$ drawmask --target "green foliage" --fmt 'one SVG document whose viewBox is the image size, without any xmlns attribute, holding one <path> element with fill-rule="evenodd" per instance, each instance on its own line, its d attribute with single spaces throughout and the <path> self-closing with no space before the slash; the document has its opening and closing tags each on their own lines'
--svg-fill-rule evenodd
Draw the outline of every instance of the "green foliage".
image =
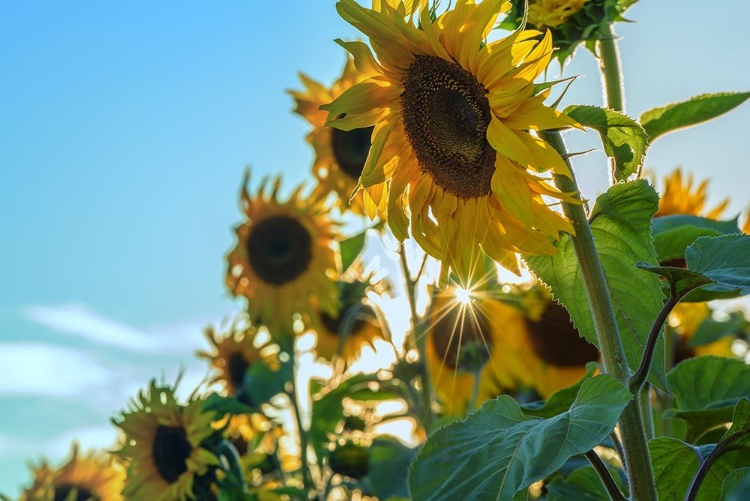
<svg viewBox="0 0 750 501">
<path fill-rule="evenodd" d="M 217 419 L 227 414 L 236 415 L 253 413 L 258 411 L 258 409 L 252 406 L 246 404 L 232 397 L 225 397 L 213 392 L 212 394 L 208 395 L 203 405 L 203 411 L 213 411 L 217 413 Z"/>
<path fill-rule="evenodd" d="M 722 487 L 722 499 L 729 501 L 745 501 L 750 498 L 750 466 L 732 471 L 724 480 Z"/>
<path fill-rule="evenodd" d="M 679 298 L 693 290 L 704 285 L 713 283 L 713 281 L 701 274 L 684 268 L 664 266 L 654 266 L 641 262 L 635 265 L 639 268 L 661 276 L 667 279 L 672 285 L 675 297 Z"/>
<path fill-rule="evenodd" d="M 702 237 L 697 239 L 686 249 L 685 258 L 688 269 L 699 272 L 711 279 L 715 284 L 704 286 L 701 291 L 719 294 L 732 294 L 738 296 L 750 293 L 750 235 L 735 234 L 716 237 Z"/>
<path fill-rule="evenodd" d="M 570 105 L 563 112 L 583 125 L 599 132 L 606 155 L 613 160 L 612 169 L 612 178 L 618 181 L 625 181 L 631 176 L 639 173 L 649 143 L 647 134 L 637 122 L 624 114 L 608 109 L 585 105 Z"/>
<path fill-rule="evenodd" d="M 599 501 L 610 498 L 594 468 L 590 466 L 585 466 L 575 470 L 566 478 L 559 476 L 553 479 L 547 486 L 547 501 Z M 613 477 L 622 491 L 617 472 L 613 471 Z"/>
<path fill-rule="evenodd" d="M 702 322 L 694 335 L 690 340 L 688 346 L 699 346 L 709 344 L 726 336 L 744 334 L 745 331 L 750 331 L 750 324 L 742 312 L 732 312 L 727 320 L 721 321 L 714 320 L 713 318 L 707 318 Z"/>
<path fill-rule="evenodd" d="M 285 384 L 293 378 L 293 366 L 289 363 L 282 363 L 278 370 L 260 361 L 255 361 L 250 366 L 244 378 L 242 390 L 238 396 L 239 400 L 247 402 L 257 407 L 262 403 L 268 402 L 277 395 L 285 392 Z"/>
<path fill-rule="evenodd" d="M 382 435 L 375 438 L 370 447 L 370 470 L 368 476 L 371 482 L 374 493 L 380 499 L 388 499 L 392 497 L 399 497 L 408 498 L 409 494 L 407 480 L 408 466 L 417 454 L 417 449 L 405 446 L 397 438 L 386 435 Z"/>
<path fill-rule="evenodd" d="M 598 366 L 596 362 L 589 362 L 586 366 L 586 372 L 580 380 L 572 385 L 561 389 L 552 394 L 547 400 L 522 403 L 520 405 L 524 413 L 528 415 L 545 418 L 549 418 L 559 414 L 568 409 L 575 400 L 581 387 L 585 381 L 593 376 Z"/>
<path fill-rule="evenodd" d="M 421 450 L 411 468 L 409 483 L 413 499 L 447 500 L 460 499 L 509 499 L 533 483 L 556 471 L 571 457 L 589 451 L 609 435 L 631 395 L 625 386 L 610 375 L 601 375 L 584 381 L 571 408 L 553 418 L 545 419 L 526 415 L 512 398 L 503 396 L 488 402 L 466 419 L 443 427 L 433 434 Z"/>
<path fill-rule="evenodd" d="M 738 400 L 730 419 L 733 423 L 718 443 L 696 447 L 671 437 L 661 437 L 651 441 L 649 447 L 654 469 L 660 501 L 666 501 L 687 499 L 688 493 L 692 491 L 693 499 L 709 501 L 721 499 L 724 480 L 733 471 L 750 465 L 750 400 L 743 398 Z"/>
<path fill-rule="evenodd" d="M 647 111 L 642 114 L 639 120 L 652 142 L 657 138 L 672 131 L 705 122 L 717 117 L 735 108 L 750 97 L 750 92 L 725 92 L 721 93 L 704 94 L 693 97 L 686 101 L 674 103 Z"/>
<path fill-rule="evenodd" d="M 345 271 L 353 264 L 364 248 L 366 240 L 366 231 L 343 240 L 339 243 L 342 266 L 342 270 Z"/>
<path fill-rule="evenodd" d="M 718 236 L 727 234 L 740 233 L 736 219 L 725 221 L 720 221 L 692 215 L 672 215 L 654 218 L 652 227 L 654 243 L 659 262 L 663 263 L 668 260 L 684 258 L 686 248 L 701 236 Z"/>
<path fill-rule="evenodd" d="M 653 188 L 644 180 L 616 184 L 598 198 L 591 214 L 591 227 L 606 277 L 628 363 L 633 370 L 638 368 L 649 332 L 663 304 L 663 299 L 658 278 L 635 267 L 638 262 L 656 264 L 657 259 L 650 237 L 651 219 L 658 206 L 658 198 Z M 598 346 L 598 341 L 581 271 L 570 237 L 565 234 L 556 245 L 559 251 L 556 256 L 533 256 L 526 259 L 532 272 L 552 289 L 553 295 L 567 308 L 576 327 L 588 341 Z M 665 387 L 663 338 L 657 344 L 649 378 L 651 382 L 661 388 Z"/>
<path fill-rule="evenodd" d="M 665 418 L 677 417 L 686 421 L 688 427 L 686 439 L 692 443 L 707 431 L 731 420 L 734 406 L 741 397 L 750 398 L 750 367 L 741 360 L 708 356 L 702 356 L 683 361 L 670 371 L 667 377 L 669 390 L 674 399 L 674 408 L 665 411 Z"/>
</svg>

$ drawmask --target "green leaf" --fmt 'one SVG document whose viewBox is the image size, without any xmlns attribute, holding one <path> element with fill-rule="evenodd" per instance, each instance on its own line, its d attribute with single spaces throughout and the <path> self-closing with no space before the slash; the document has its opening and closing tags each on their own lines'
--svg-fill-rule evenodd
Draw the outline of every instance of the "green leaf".
<svg viewBox="0 0 750 501">
<path fill-rule="evenodd" d="M 673 103 L 644 112 L 639 119 L 650 139 L 651 143 L 657 138 L 672 131 L 705 122 L 717 117 L 731 110 L 742 103 L 750 97 L 750 92 L 723 92 L 725 93 L 704 94 L 693 97 L 687 101 Z"/>
<path fill-rule="evenodd" d="M 293 379 L 293 366 L 289 363 L 283 363 L 277 371 L 261 361 L 254 361 L 247 370 L 243 383 L 242 390 L 237 398 L 257 407 L 262 403 L 268 402 L 277 395 L 285 392 L 285 384 Z"/>
<path fill-rule="evenodd" d="M 566 478 L 560 477 L 554 478 L 546 487 L 548 501 L 599 501 L 610 498 L 594 468 L 590 466 L 586 466 L 575 470 Z M 619 480 L 618 472 L 611 471 L 616 482 L 622 491 L 622 486 Z"/>
<path fill-rule="evenodd" d="M 341 241 L 339 244 L 342 264 L 342 270 L 345 271 L 353 264 L 364 248 L 366 239 L 366 231 L 363 232 Z"/>
<path fill-rule="evenodd" d="M 659 501 L 682 501 L 695 473 L 704 459 L 700 449 L 692 446 L 672 437 L 660 437 L 650 441 L 648 445 L 656 484 Z"/>
<path fill-rule="evenodd" d="M 750 497 L 750 466 L 732 471 L 724 480 L 722 487 L 722 499 L 729 501 L 747 501 Z"/>
<path fill-rule="evenodd" d="M 658 206 L 658 195 L 644 179 L 632 182 L 616 184 L 598 198 L 591 214 L 591 227 L 605 274 L 621 337 L 629 366 L 635 371 L 640 365 L 643 349 L 652 326 L 663 304 L 663 295 L 658 277 L 636 268 L 636 263 L 645 262 L 653 265 L 657 264 L 656 254 L 650 239 L 651 219 Z M 570 237 L 565 234 L 556 244 L 559 251 L 556 256 L 532 256 L 525 259 L 534 274 L 551 288 L 555 298 L 564 304 L 580 333 L 590 342 L 598 346 L 598 341 L 581 272 Z M 649 378 L 650 382 L 663 389 L 665 385 L 664 364 L 664 342 L 660 338 L 656 348 Z"/>
<path fill-rule="evenodd" d="M 617 111 L 586 105 L 570 105 L 563 112 L 584 126 L 596 130 L 600 134 L 606 155 L 614 160 L 612 178 L 618 181 L 624 181 L 630 176 L 638 173 L 642 165 L 646 150 L 649 144 L 647 135 L 643 128 L 633 119 Z"/>
<path fill-rule="evenodd" d="M 750 329 L 750 324 L 742 312 L 732 312 L 727 320 L 721 321 L 717 321 L 710 317 L 705 319 L 700 325 L 693 337 L 689 340 L 688 345 L 692 347 L 709 344 L 718 340 L 726 336 L 734 336 L 743 335 L 745 331 Z"/>
<path fill-rule="evenodd" d="M 741 397 L 750 398 L 750 367 L 741 360 L 709 356 L 701 356 L 683 361 L 667 374 L 669 392 L 673 395 L 675 408 L 665 411 L 665 418 L 677 417 L 686 421 L 688 427 L 686 438 L 689 442 L 694 442 L 707 431 L 731 420 L 734 406 Z"/>
<path fill-rule="evenodd" d="M 547 400 L 519 404 L 525 414 L 532 416 L 547 418 L 557 415 L 569 409 L 577 396 L 580 389 L 584 382 L 593 376 L 599 365 L 594 362 L 590 362 L 586 364 L 586 372 L 579 381 L 567 387 L 560 389 L 551 395 Z"/>
<path fill-rule="evenodd" d="M 636 267 L 664 277 L 674 286 L 674 292 L 677 297 L 680 297 L 695 289 L 704 285 L 714 283 L 711 279 L 699 273 L 682 268 L 666 266 L 653 266 L 643 262 L 636 263 Z"/>
<path fill-rule="evenodd" d="M 388 499 L 392 497 L 401 497 L 408 498 L 409 494 L 407 479 L 409 465 L 417 453 L 417 449 L 405 446 L 397 438 L 386 435 L 380 435 L 373 440 L 369 450 L 370 456 L 370 463 L 368 475 L 375 495 L 380 499 Z"/>
<path fill-rule="evenodd" d="M 718 236 L 728 234 L 739 233 L 737 218 L 726 221 L 721 221 L 690 215 L 672 215 L 654 218 L 652 228 L 655 249 L 660 263 L 676 259 L 684 259 L 686 248 L 700 236 Z"/>
<path fill-rule="evenodd" d="M 568 411 L 549 419 L 526 416 L 516 402 L 509 396 L 501 396 L 487 403 L 464 420 L 450 424 L 436 431 L 423 446 L 411 468 L 409 482 L 413 499 L 447 500 L 464 499 L 509 499 L 533 483 L 560 469 L 570 457 L 587 452 L 607 437 L 614 427 L 622 410 L 631 398 L 628 388 L 610 375 L 600 375 L 584 382 L 575 401 Z"/>
<path fill-rule="evenodd" d="M 715 237 L 702 237 L 697 239 L 686 249 L 685 258 L 688 269 L 699 272 L 712 280 L 716 283 L 705 286 L 700 290 L 715 293 L 735 293 L 739 295 L 750 294 L 750 235 L 737 234 Z"/>
<path fill-rule="evenodd" d="M 216 393 L 211 393 L 206 399 L 202 408 L 204 412 L 212 411 L 216 412 L 219 416 L 223 416 L 227 414 L 237 415 L 242 414 L 248 414 L 258 412 L 258 408 L 244 403 L 233 397 L 228 397 L 222 396 Z"/>
</svg>

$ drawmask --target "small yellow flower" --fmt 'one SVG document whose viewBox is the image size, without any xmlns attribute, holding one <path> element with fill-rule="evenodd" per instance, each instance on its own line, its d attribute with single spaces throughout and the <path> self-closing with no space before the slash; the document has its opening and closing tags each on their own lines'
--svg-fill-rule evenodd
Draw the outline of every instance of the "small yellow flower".
<svg viewBox="0 0 750 501">
<path fill-rule="evenodd" d="M 265 325 L 275 339 L 293 334 L 294 315 L 298 313 L 307 324 L 315 321 L 316 307 L 332 315 L 337 314 L 337 292 L 335 280 L 338 274 L 339 262 L 335 224 L 328 216 L 328 208 L 320 199 L 303 199 L 300 187 L 295 190 L 286 202 L 279 202 L 278 195 L 281 180 L 277 177 L 270 194 L 266 193 L 266 183 L 262 184 L 255 197 L 249 195 L 247 189 L 248 175 L 246 175 L 241 194 L 241 204 L 247 220 L 235 229 L 238 243 L 228 255 L 227 285 L 232 295 L 245 297 L 248 302 L 248 312 L 253 325 Z"/>
<path fill-rule="evenodd" d="M 119 501 L 123 499 L 120 493 L 124 485 L 125 471 L 118 465 L 113 464 L 111 457 L 105 453 L 93 451 L 83 455 L 79 455 L 78 443 L 73 443 L 71 457 L 59 468 L 50 467 L 44 460 L 39 466 L 32 466 L 34 481 L 32 487 L 25 490 L 21 497 L 21 501 L 64 501 L 75 492 L 74 499 L 79 500 L 110 501 Z"/>
<path fill-rule="evenodd" d="M 706 208 L 708 185 L 709 181 L 706 179 L 693 189 L 693 174 L 688 174 L 687 179 L 683 179 L 682 168 L 677 168 L 669 175 L 664 178 L 662 191 L 658 210 L 654 217 L 685 214 L 690 215 L 701 216 L 711 219 L 718 219 L 729 204 L 729 200 L 725 199 L 712 209 Z"/>
<path fill-rule="evenodd" d="M 239 330 L 236 325 L 232 325 L 229 331 L 220 336 L 216 332 L 212 326 L 207 327 L 204 332 L 207 338 L 213 346 L 212 352 L 198 351 L 196 356 L 210 360 L 212 367 L 219 372 L 211 382 L 223 382 L 229 394 L 233 395 L 242 388 L 245 375 L 253 363 L 260 361 L 272 366 L 277 365 L 277 361 L 272 357 L 261 353 L 263 347 L 255 347 L 255 337 L 257 330 L 252 325 Z"/>
<path fill-rule="evenodd" d="M 195 498 L 194 485 L 196 478 L 209 474 L 209 469 L 220 464 L 218 457 L 202 446 L 203 442 L 217 432 L 211 425 L 214 413 L 202 411 L 204 400 L 196 397 L 183 406 L 177 402 L 172 388 L 158 385 L 152 381 L 148 391 L 141 391 L 137 398 L 133 400 L 129 409 L 113 420 L 114 424 L 124 432 L 125 436 L 121 449 L 115 453 L 128 462 L 127 481 L 123 494 L 126 500 L 181 501 Z"/>
<path fill-rule="evenodd" d="M 427 253 L 441 260 L 445 277 L 451 268 L 463 284 L 484 271 L 483 252 L 510 270 L 518 271 L 516 253 L 555 254 L 554 242 L 561 232 L 574 232 L 571 223 L 546 203 L 548 199 L 573 200 L 572 194 L 562 193 L 550 183 L 550 173 L 571 176 L 566 164 L 554 149 L 532 132 L 578 126 L 572 119 L 543 104 L 550 89 L 538 92 L 534 80 L 544 72 L 552 56 L 552 38 L 537 31 L 520 31 L 500 40 L 484 43 L 498 15 L 510 6 L 501 0 L 486 0 L 480 4 L 462 0 L 433 21 L 428 8 L 423 8 L 418 20 L 402 4 L 395 7 L 379 1 L 371 11 L 350 0 L 340 0 L 336 7 L 342 17 L 369 37 L 372 50 L 362 42 L 338 42 L 353 55 L 355 66 L 364 79 L 322 108 L 329 112 L 327 124 L 345 130 L 374 126 L 371 148 L 360 181 L 364 194 L 365 211 L 371 218 L 383 214 L 395 236 L 401 240 L 411 235 Z"/>
</svg>

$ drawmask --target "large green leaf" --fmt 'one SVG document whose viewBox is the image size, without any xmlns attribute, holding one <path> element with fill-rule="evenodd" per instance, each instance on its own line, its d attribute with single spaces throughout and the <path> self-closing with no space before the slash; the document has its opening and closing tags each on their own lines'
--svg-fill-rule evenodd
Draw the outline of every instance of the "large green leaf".
<svg viewBox="0 0 750 501">
<path fill-rule="evenodd" d="M 724 480 L 722 487 L 722 499 L 729 501 L 747 501 L 750 497 L 750 466 L 732 471 Z"/>
<path fill-rule="evenodd" d="M 750 398 L 750 366 L 739 360 L 709 356 L 702 356 L 683 361 L 667 374 L 669 392 L 673 395 L 675 408 L 665 411 L 666 418 L 677 417 L 686 421 L 688 427 L 686 439 L 692 443 L 707 431 L 731 420 L 734 406 L 741 397 Z"/>
<path fill-rule="evenodd" d="M 639 172 L 648 144 L 648 137 L 641 125 L 631 118 L 619 112 L 588 105 L 570 105 L 563 112 L 573 118 L 585 127 L 591 128 L 599 132 L 606 155 L 613 160 L 613 167 L 612 178 L 618 181 L 622 181 Z"/>
<path fill-rule="evenodd" d="M 649 451 L 652 463 L 659 501 L 683 501 L 691 481 L 695 473 L 704 460 L 704 456 L 711 452 L 712 448 L 698 448 L 671 437 L 659 437 L 649 442 Z"/>
<path fill-rule="evenodd" d="M 680 298 L 684 295 L 704 285 L 715 283 L 712 280 L 699 273 L 679 267 L 665 266 L 654 266 L 641 262 L 635 265 L 639 268 L 661 276 L 667 279 L 672 286 L 673 292 L 676 298 Z"/>
<path fill-rule="evenodd" d="M 691 489 L 697 493 L 697 501 L 711 501 L 722 499 L 723 484 L 733 471 L 750 466 L 750 400 L 743 398 L 738 401 L 730 418 L 732 425 L 720 439 L 719 443 L 695 447 L 670 437 L 661 437 L 650 442 L 649 447 L 660 501 L 683 500 Z"/>
<path fill-rule="evenodd" d="M 365 231 L 346 239 L 342 240 L 339 245 L 342 264 L 342 270 L 346 271 L 361 253 L 365 245 L 366 239 L 366 231 Z"/>
<path fill-rule="evenodd" d="M 397 438 L 386 435 L 380 435 L 373 440 L 369 450 L 369 469 L 368 476 L 371 482 L 374 493 L 378 498 L 383 500 L 395 497 L 401 497 L 405 498 L 409 496 L 407 478 L 408 468 L 410 463 L 417 453 L 417 449 L 405 446 Z"/>
<path fill-rule="evenodd" d="M 704 286 L 701 291 L 721 293 L 735 293 L 739 295 L 750 294 L 750 235 L 736 234 L 716 237 L 702 237 L 697 239 L 686 249 L 685 258 L 688 269 L 701 273 L 715 282 L 715 284 Z"/>
<path fill-rule="evenodd" d="M 591 214 L 591 227 L 606 276 L 610 294 L 628 363 L 634 371 L 639 367 L 644 347 L 652 326 L 663 304 L 663 296 L 658 278 L 654 275 L 636 268 L 635 264 L 642 261 L 656 266 L 657 259 L 650 237 L 651 219 L 658 206 L 658 195 L 644 179 L 632 182 L 616 184 L 598 198 Z M 598 346 L 598 341 L 581 272 L 570 237 L 565 234 L 556 245 L 559 251 L 556 256 L 531 256 L 526 259 L 532 272 L 552 289 L 553 294 L 568 310 L 574 323 L 582 335 L 590 342 Z M 650 372 L 649 381 L 661 388 L 665 387 L 663 339 L 659 339 Z"/>
<path fill-rule="evenodd" d="M 660 136 L 672 131 L 701 123 L 717 117 L 731 110 L 742 103 L 750 97 L 750 92 L 727 92 L 719 93 L 698 95 L 686 101 L 674 103 L 644 112 L 639 119 L 650 139 L 651 143 Z"/>
<path fill-rule="evenodd" d="M 590 466 L 586 466 L 575 470 L 567 478 L 557 477 L 550 482 L 546 487 L 547 491 L 547 501 L 599 501 L 610 498 L 594 468 Z M 611 471 L 616 482 L 622 491 L 622 486 L 619 480 L 618 472 Z"/>
<path fill-rule="evenodd" d="M 524 413 L 531 416 L 550 418 L 565 411 L 569 408 L 576 398 L 580 389 L 584 382 L 593 376 L 599 365 L 593 361 L 586 364 L 586 371 L 579 381 L 567 387 L 560 389 L 551 395 L 547 400 L 522 403 L 520 405 Z"/>
<path fill-rule="evenodd" d="M 431 435 L 412 465 L 409 481 L 411 493 L 415 500 L 440 500 L 509 499 L 535 482 L 558 470 L 570 457 L 587 452 L 608 436 L 631 397 L 627 387 L 610 375 L 600 375 L 584 382 L 570 410 L 549 419 L 526 416 L 517 403 L 509 396 L 502 396 L 488 402 L 464 420 L 447 425 Z"/>
<path fill-rule="evenodd" d="M 700 236 L 717 236 L 728 234 L 739 233 L 737 219 L 721 221 L 690 215 L 673 215 L 654 218 L 652 228 L 655 249 L 660 263 L 676 259 L 684 259 L 686 248 Z"/>
</svg>

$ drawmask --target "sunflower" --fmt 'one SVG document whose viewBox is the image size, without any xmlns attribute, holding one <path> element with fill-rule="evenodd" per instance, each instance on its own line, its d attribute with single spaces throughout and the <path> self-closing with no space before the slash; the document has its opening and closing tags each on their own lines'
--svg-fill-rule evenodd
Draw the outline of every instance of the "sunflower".
<svg viewBox="0 0 750 501">
<path fill-rule="evenodd" d="M 681 303 L 676 306 L 670 314 L 668 319 L 667 328 L 672 329 L 674 333 L 674 344 L 673 361 L 674 365 L 684 360 L 703 355 L 711 355 L 731 358 L 735 356 L 731 348 L 734 340 L 734 336 L 728 335 L 706 344 L 693 346 L 690 343 L 704 320 L 711 319 L 711 310 L 707 303 Z"/>
<path fill-rule="evenodd" d="M 446 292 L 434 296 L 427 321 L 426 340 L 426 355 L 429 372 L 438 397 L 446 413 L 452 415 L 462 415 L 467 412 L 474 388 L 475 377 L 480 378 L 475 407 L 479 406 L 488 399 L 498 396 L 515 387 L 517 383 L 507 369 L 507 364 L 517 364 L 506 356 L 507 352 L 498 348 L 498 326 L 495 321 L 498 311 L 503 305 L 490 298 L 471 303 L 458 300 L 454 290 L 449 288 Z"/>
<path fill-rule="evenodd" d="M 363 78 L 356 70 L 352 59 L 348 57 L 341 77 L 329 88 L 301 73 L 300 78 L 306 87 L 304 91 L 289 91 L 296 103 L 295 112 L 307 119 L 314 128 L 307 136 L 307 141 L 313 146 L 315 153 L 313 168 L 313 174 L 318 181 L 315 195 L 324 197 L 332 192 L 336 193 L 339 206 L 342 210 L 349 209 L 360 215 L 364 213 L 364 204 L 361 191 L 352 197 L 366 160 L 371 144 L 372 127 L 359 128 L 346 131 L 325 126 L 326 113 L 318 108 L 322 105 L 329 103 Z"/>
<path fill-rule="evenodd" d="M 100 452 L 92 451 L 85 455 L 79 455 L 78 443 L 74 443 L 72 447 L 71 456 L 64 465 L 57 469 L 51 467 L 44 461 L 37 467 L 32 466 L 34 477 L 34 482 L 31 488 L 27 489 L 21 496 L 21 501 L 67 501 L 71 495 L 74 501 L 119 501 L 123 499 L 120 493 L 123 487 L 124 472 L 112 463 L 112 458 L 108 455 Z"/>
<path fill-rule="evenodd" d="M 219 372 L 211 382 L 222 382 L 227 390 L 228 394 L 233 395 L 242 389 L 245 375 L 253 363 L 260 361 L 269 365 L 274 365 L 276 361 L 271 357 L 261 353 L 263 347 L 255 347 L 255 337 L 257 330 L 252 325 L 240 330 L 235 323 L 228 332 L 219 337 L 213 327 L 207 327 L 204 332 L 206 337 L 213 346 L 212 352 L 198 351 L 196 355 L 211 361 L 211 366 Z"/>
<path fill-rule="evenodd" d="M 334 229 L 335 224 L 328 217 L 328 207 L 319 199 L 303 199 L 299 186 L 284 204 L 277 200 L 281 179 L 277 177 L 270 194 L 265 194 L 266 182 L 262 184 L 255 197 L 251 197 L 247 192 L 248 174 L 246 174 L 241 195 L 241 204 L 247 220 L 235 229 L 238 240 L 237 246 L 228 254 L 227 286 L 233 295 L 247 297 L 249 314 L 254 325 L 266 325 L 275 338 L 291 333 L 295 314 L 301 314 L 304 321 L 309 322 L 315 313 L 313 302 L 323 311 L 331 315 L 337 314 L 336 288 L 335 279 L 340 264 L 335 243 L 337 235 Z"/>
<path fill-rule="evenodd" d="M 339 307 L 336 315 L 331 315 L 324 311 L 319 312 L 320 326 L 316 329 L 317 341 L 316 350 L 318 355 L 329 361 L 338 355 L 345 361 L 352 361 L 360 356 L 362 347 L 366 344 L 374 348 L 373 343 L 375 339 L 387 339 L 387 333 L 383 330 L 373 305 L 368 302 L 367 295 L 368 290 L 379 287 L 383 284 L 371 284 L 369 279 L 343 277 L 338 281 L 339 295 Z"/>
<path fill-rule="evenodd" d="M 478 5 L 468 0 L 459 0 L 454 7 L 432 21 L 429 8 L 424 7 L 418 20 L 408 14 L 403 4 L 396 7 L 376 1 L 372 10 L 359 6 L 354 0 L 340 0 L 336 7 L 342 17 L 369 37 L 375 56 L 363 42 L 338 42 L 354 56 L 354 64 L 365 79 L 322 108 L 329 112 L 327 124 L 345 130 L 374 126 L 371 149 L 359 182 L 365 193 L 365 213 L 372 218 L 383 213 L 396 237 L 403 241 L 410 234 L 426 252 L 442 261 L 445 275 L 450 268 L 465 283 L 484 266 L 481 251 L 507 268 L 518 273 L 516 252 L 531 254 L 555 254 L 554 241 L 561 231 L 574 233 L 570 222 L 546 204 L 543 197 L 572 201 L 573 194 L 560 193 L 541 172 L 571 175 L 563 159 L 552 147 L 531 132 L 578 125 L 572 119 L 543 104 L 551 89 L 538 92 L 534 81 L 548 66 L 552 51 L 551 37 L 535 31 L 518 31 L 499 41 L 483 42 L 498 15 L 509 8 L 507 1 L 487 0 Z"/>
<path fill-rule="evenodd" d="M 130 409 L 112 422 L 125 433 L 125 439 L 121 448 L 115 453 L 129 462 L 127 484 L 123 492 L 125 499 L 163 501 L 195 499 L 194 481 L 207 475 L 211 468 L 220 464 L 218 457 L 203 446 L 204 442 L 215 437 L 220 433 L 211 426 L 213 413 L 203 411 L 204 399 L 192 398 L 185 406 L 177 403 L 172 387 L 160 386 L 152 381 L 148 391 L 141 391 L 137 399 L 133 400 Z"/>
<path fill-rule="evenodd" d="M 599 360 L 599 353 L 596 347 L 585 340 L 574 327 L 566 309 L 552 299 L 548 292 L 538 285 L 520 293 L 518 305 L 499 304 L 493 318 L 499 326 L 498 346 L 506 353 L 506 358 L 516 362 L 506 368 L 520 383 L 533 389 L 545 399 L 558 390 L 577 382 L 585 373 L 586 363 Z"/>
<path fill-rule="evenodd" d="M 683 179 L 682 168 L 677 168 L 669 175 L 664 178 L 662 191 L 658 209 L 654 217 L 685 214 L 705 217 L 711 219 L 719 218 L 729 204 L 729 200 L 725 199 L 712 209 L 706 209 L 708 179 L 704 180 L 693 190 L 693 174 L 688 174 L 687 179 Z"/>
<path fill-rule="evenodd" d="M 528 23 L 541 30 L 547 28 L 555 28 L 563 24 L 572 16 L 582 9 L 589 0 L 534 0 L 529 3 L 528 12 Z"/>
</svg>

